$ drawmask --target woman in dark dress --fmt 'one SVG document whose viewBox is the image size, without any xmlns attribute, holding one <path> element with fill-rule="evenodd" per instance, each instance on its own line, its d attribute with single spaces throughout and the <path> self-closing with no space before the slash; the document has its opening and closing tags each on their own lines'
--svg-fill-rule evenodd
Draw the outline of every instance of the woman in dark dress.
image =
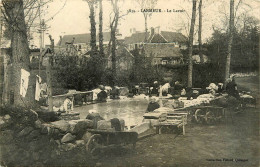
<svg viewBox="0 0 260 167">
<path fill-rule="evenodd" d="M 148 105 L 146 112 L 151 112 L 155 110 L 156 109 L 160 108 L 160 105 L 157 103 L 155 98 L 153 97 L 152 96 L 151 101 Z"/>
</svg>

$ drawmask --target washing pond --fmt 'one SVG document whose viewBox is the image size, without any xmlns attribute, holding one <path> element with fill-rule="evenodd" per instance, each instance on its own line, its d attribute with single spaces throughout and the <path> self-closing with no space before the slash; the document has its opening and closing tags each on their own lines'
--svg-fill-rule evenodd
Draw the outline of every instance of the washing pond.
<svg viewBox="0 0 260 167">
<path fill-rule="evenodd" d="M 140 99 L 132 98 L 134 99 L 128 98 L 127 99 L 113 100 L 108 101 L 108 102 L 92 104 L 74 108 L 74 112 L 75 111 L 80 113 L 80 118 L 82 119 L 86 118 L 87 114 L 89 113 L 88 111 L 92 109 L 96 110 L 105 120 L 108 120 L 113 118 L 117 118 L 125 120 L 125 124 L 128 128 L 132 126 L 135 126 L 141 123 L 143 119 L 143 115 L 145 112 L 147 108 L 149 101 L 147 98 Z"/>
</svg>

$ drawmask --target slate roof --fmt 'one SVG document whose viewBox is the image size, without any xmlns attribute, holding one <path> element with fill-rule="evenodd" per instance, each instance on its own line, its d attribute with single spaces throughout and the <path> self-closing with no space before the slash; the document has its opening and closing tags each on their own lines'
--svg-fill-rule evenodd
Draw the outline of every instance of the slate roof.
<svg viewBox="0 0 260 167">
<path fill-rule="evenodd" d="M 144 42 L 145 38 L 145 32 L 138 32 L 133 34 L 129 37 L 126 37 L 125 40 L 125 44 L 132 44 Z M 147 36 L 148 39 L 150 35 L 150 34 L 148 31 Z"/>
<path fill-rule="evenodd" d="M 165 31 L 161 31 L 160 34 L 156 33 L 155 34 L 150 36 L 150 32 L 147 33 L 147 37 L 149 42 L 154 43 L 167 43 L 176 42 L 183 43 L 187 41 L 188 39 L 183 34 L 175 32 Z M 138 32 L 133 34 L 129 37 L 126 37 L 125 40 L 125 44 L 132 44 L 144 42 L 145 38 L 145 32 Z"/>
<path fill-rule="evenodd" d="M 159 58 L 177 58 L 183 57 L 183 55 L 181 53 L 180 48 L 174 47 L 173 44 L 170 44 L 166 43 L 164 44 L 148 44 L 144 45 L 145 52 L 146 56 L 150 57 Z"/>
<path fill-rule="evenodd" d="M 74 36 L 75 39 L 74 44 L 81 43 L 90 43 L 91 38 L 91 34 L 89 33 L 85 33 L 83 34 L 77 34 L 69 35 L 65 35 L 62 37 L 61 46 L 65 46 L 65 43 L 68 42 L 72 42 Z M 103 32 L 103 42 L 106 42 L 110 40 L 110 32 Z M 97 33 L 97 42 L 99 41 L 99 37 Z M 57 44 L 58 45 L 60 44 L 60 40 Z"/>
<path fill-rule="evenodd" d="M 177 42 L 182 43 L 187 41 L 188 40 L 187 37 L 186 38 L 183 34 L 175 32 L 165 31 L 161 31 L 161 35 L 169 42 Z"/>
<path fill-rule="evenodd" d="M 168 41 L 160 34 L 156 34 L 151 38 L 150 43 L 167 43 Z"/>
</svg>

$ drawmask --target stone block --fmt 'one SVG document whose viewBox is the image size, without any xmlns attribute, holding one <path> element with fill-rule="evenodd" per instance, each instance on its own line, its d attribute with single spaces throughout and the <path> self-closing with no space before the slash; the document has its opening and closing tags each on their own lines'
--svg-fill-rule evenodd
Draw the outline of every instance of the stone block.
<svg viewBox="0 0 260 167">
<path fill-rule="evenodd" d="M 111 129 L 111 122 L 106 120 L 101 120 L 97 122 L 97 129 L 102 130 L 103 130 Z"/>
<path fill-rule="evenodd" d="M 75 147 L 76 149 L 76 145 L 75 145 L 71 143 L 65 143 L 61 145 L 61 149 L 65 151 L 70 151 L 74 149 Z"/>
<path fill-rule="evenodd" d="M 79 120 L 75 120 L 69 121 L 70 127 L 70 132 L 73 134 L 79 134 L 83 135 L 85 133 L 87 129 L 93 128 L 93 121 L 91 120 L 85 119 L 81 119 Z"/>
<path fill-rule="evenodd" d="M 68 133 L 62 137 L 61 142 L 61 143 L 72 142 L 75 138 L 77 136 L 75 136 L 70 133 Z"/>
<path fill-rule="evenodd" d="M 43 127 L 42 123 L 39 119 L 35 121 L 35 128 L 40 129 Z"/>
<path fill-rule="evenodd" d="M 26 139 L 29 141 L 37 139 L 39 136 L 40 138 L 40 131 L 38 130 L 34 130 L 26 136 Z"/>
<path fill-rule="evenodd" d="M 25 127 L 23 130 L 18 133 L 17 137 L 22 137 L 27 135 L 35 129 L 31 127 Z"/>
<path fill-rule="evenodd" d="M 85 143 L 84 140 L 76 140 L 75 144 L 77 144 L 75 145 L 79 147 L 84 146 Z"/>
<path fill-rule="evenodd" d="M 62 132 L 68 132 L 70 128 L 70 125 L 67 121 L 63 120 L 58 120 L 60 121 L 51 122 L 50 124 L 54 127 L 58 129 Z"/>
<path fill-rule="evenodd" d="M 11 126 L 11 119 L 10 115 L 6 114 L 5 116 L 0 116 L 0 129 L 3 129 L 9 126 L 10 124 Z"/>
</svg>

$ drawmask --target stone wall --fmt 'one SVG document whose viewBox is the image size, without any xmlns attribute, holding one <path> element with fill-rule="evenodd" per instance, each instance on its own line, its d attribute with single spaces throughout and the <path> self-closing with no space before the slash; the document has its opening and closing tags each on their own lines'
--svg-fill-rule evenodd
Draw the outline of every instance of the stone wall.
<svg viewBox="0 0 260 167">
<path fill-rule="evenodd" d="M 89 135 L 86 130 L 93 127 L 93 122 L 90 120 L 75 120 L 69 121 L 61 120 L 49 123 L 44 122 L 39 119 L 37 112 L 20 108 L 8 107 L 0 107 L 0 165 L 3 166 L 71 166 L 94 166 L 94 162 L 86 148 L 86 142 L 88 141 Z"/>
</svg>

